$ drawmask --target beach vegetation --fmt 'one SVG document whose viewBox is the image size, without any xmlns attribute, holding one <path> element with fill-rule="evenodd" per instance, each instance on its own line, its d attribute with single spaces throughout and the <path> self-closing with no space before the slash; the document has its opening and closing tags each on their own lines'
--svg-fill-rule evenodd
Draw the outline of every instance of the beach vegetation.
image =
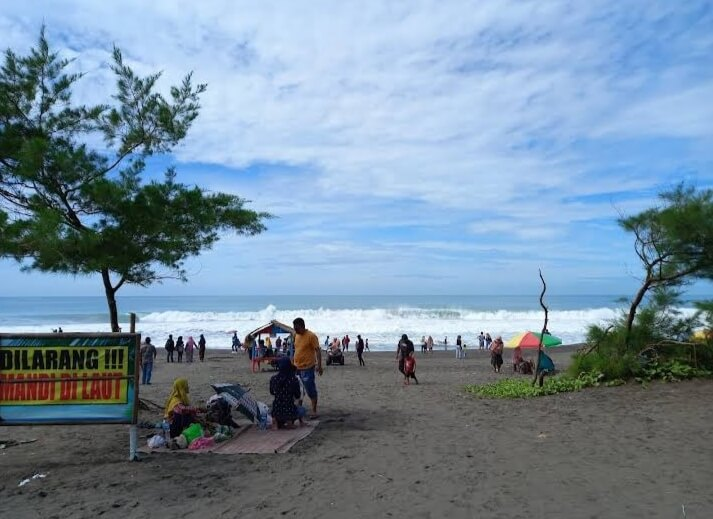
<svg viewBox="0 0 713 519">
<path fill-rule="evenodd" d="M 575 377 L 564 375 L 546 378 L 542 386 L 532 384 L 529 379 L 521 378 L 506 378 L 493 383 L 478 385 L 467 385 L 465 389 L 469 393 L 488 398 L 504 398 L 509 399 L 526 398 L 578 391 L 588 387 L 611 386 L 625 383 L 622 379 L 606 380 L 602 374 L 591 373 L 587 372 Z"/>
<path fill-rule="evenodd" d="M 653 379 L 674 380 L 707 375 L 713 368 L 713 345 L 710 339 L 700 341 L 692 340 L 697 328 L 713 329 L 713 301 L 699 301 L 694 303 L 698 311 L 692 315 L 682 313 L 679 309 L 682 305 L 681 297 L 685 287 L 696 280 L 713 279 L 713 189 L 698 190 L 680 184 L 675 188 L 660 195 L 661 204 L 633 216 L 619 218 L 620 226 L 634 236 L 634 247 L 643 269 L 640 285 L 630 302 L 629 309 L 605 326 L 593 325 L 588 329 L 586 347 L 575 355 L 568 373 L 574 377 L 587 373 L 602 373 L 606 380 L 625 379 L 649 380 Z"/>
<path fill-rule="evenodd" d="M 0 71 L 0 256 L 16 259 L 23 269 L 62 274 L 100 276 L 108 304 L 111 330 L 119 331 L 116 292 L 124 285 L 147 286 L 168 278 L 186 280 L 185 261 L 211 247 L 227 231 L 249 236 L 262 232 L 269 214 L 248 209 L 247 201 L 234 194 L 212 192 L 197 186 L 180 184 L 175 168 L 169 165 L 156 176 L 156 162 L 150 172 L 146 170 L 148 159 L 167 155 L 183 141 L 200 111 L 200 99 L 207 86 L 195 83 L 189 72 L 178 85 L 160 89 L 161 72 L 141 77 L 128 65 L 119 49 L 114 46 L 110 70 L 116 85 L 115 93 L 102 104 L 87 105 L 75 102 L 72 96 L 85 76 L 72 61 L 51 50 L 43 27 L 37 45 L 24 56 L 7 49 Z M 82 84 L 83 97 L 87 98 L 87 90 Z"/>
</svg>

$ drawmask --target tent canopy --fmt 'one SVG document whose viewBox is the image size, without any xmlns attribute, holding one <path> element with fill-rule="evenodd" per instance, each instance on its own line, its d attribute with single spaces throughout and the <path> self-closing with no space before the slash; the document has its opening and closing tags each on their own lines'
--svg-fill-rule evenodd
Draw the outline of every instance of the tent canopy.
<svg viewBox="0 0 713 519">
<path fill-rule="evenodd" d="M 254 330 L 249 333 L 250 336 L 257 337 L 260 335 L 265 335 L 274 336 L 278 334 L 294 334 L 295 330 L 291 327 L 287 325 L 276 320 L 271 320 L 270 322 Z"/>
</svg>

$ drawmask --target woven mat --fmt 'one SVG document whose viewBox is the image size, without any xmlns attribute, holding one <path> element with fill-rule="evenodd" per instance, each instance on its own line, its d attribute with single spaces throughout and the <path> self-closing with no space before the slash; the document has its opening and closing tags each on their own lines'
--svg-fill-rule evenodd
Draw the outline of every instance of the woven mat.
<svg viewBox="0 0 713 519">
<path fill-rule="evenodd" d="M 159 453 L 201 454 L 211 452 L 217 454 L 264 454 L 283 453 L 289 451 L 296 443 L 310 435 L 319 424 L 319 420 L 313 420 L 293 429 L 278 429 L 260 430 L 254 425 L 246 425 L 241 427 L 230 440 L 217 444 L 213 447 L 199 450 L 182 449 L 172 450 L 166 448 L 152 449 L 145 445 L 137 450 L 146 454 Z"/>
</svg>

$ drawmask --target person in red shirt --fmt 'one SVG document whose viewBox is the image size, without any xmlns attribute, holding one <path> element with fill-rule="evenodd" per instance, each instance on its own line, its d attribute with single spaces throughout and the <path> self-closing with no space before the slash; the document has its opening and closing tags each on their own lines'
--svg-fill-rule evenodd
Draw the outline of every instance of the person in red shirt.
<svg viewBox="0 0 713 519">
<path fill-rule="evenodd" d="M 405 386 L 410 384 L 411 377 L 417 385 L 419 383 L 416 377 L 415 373 L 416 365 L 416 361 L 414 351 L 410 351 L 404 362 L 404 374 L 405 378 L 404 381 Z"/>
</svg>

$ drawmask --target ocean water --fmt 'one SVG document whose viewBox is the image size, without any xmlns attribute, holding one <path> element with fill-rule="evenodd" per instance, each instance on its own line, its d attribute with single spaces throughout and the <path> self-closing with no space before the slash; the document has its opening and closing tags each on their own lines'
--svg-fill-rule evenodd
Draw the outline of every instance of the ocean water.
<svg viewBox="0 0 713 519">
<path fill-rule="evenodd" d="M 392 350 L 403 332 L 407 334 L 418 344 L 421 337 L 431 335 L 437 344 L 447 337 L 450 345 L 454 344 L 456 336 L 460 334 L 468 345 L 478 344 L 476 338 L 481 331 L 507 338 L 522 331 L 542 329 L 543 315 L 537 296 L 362 296 L 195 296 L 173 297 L 118 297 L 121 327 L 128 332 L 129 312 L 137 313 L 137 330 L 144 336 L 151 336 L 156 346 L 162 346 L 169 333 L 186 337 L 204 334 L 209 348 L 230 348 L 232 331 L 236 329 L 242 340 L 248 332 L 274 319 L 290 324 L 295 317 L 301 316 L 323 343 L 326 336 L 361 335 L 368 338 L 371 350 Z M 50 332 L 59 326 L 66 332 L 110 331 L 107 307 L 104 297 L 0 297 L 0 332 Z M 566 344 L 583 342 L 589 324 L 602 324 L 614 318 L 628 305 L 620 301 L 620 296 L 578 295 L 545 297 L 549 310 L 549 330 Z"/>
</svg>

